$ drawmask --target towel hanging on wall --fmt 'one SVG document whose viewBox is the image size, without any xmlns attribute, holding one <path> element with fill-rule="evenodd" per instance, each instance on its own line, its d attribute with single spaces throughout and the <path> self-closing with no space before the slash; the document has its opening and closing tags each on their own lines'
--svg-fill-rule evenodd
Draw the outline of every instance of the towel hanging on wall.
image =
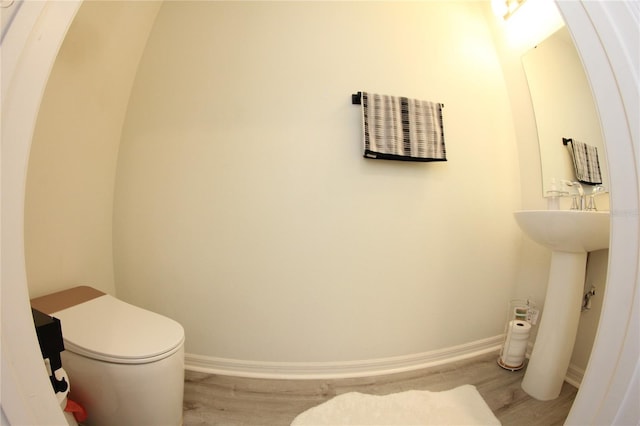
<svg viewBox="0 0 640 426">
<path fill-rule="evenodd" d="M 597 148 L 574 139 L 563 138 L 563 144 L 568 146 L 573 161 L 576 178 L 579 182 L 592 185 L 602 184 L 601 172 L 599 162 Z"/>
<path fill-rule="evenodd" d="M 361 96 L 365 158 L 426 162 L 435 161 L 446 161 L 446 154 L 443 125 L 442 104 L 403 97 L 399 97 L 362 92 Z"/>
</svg>

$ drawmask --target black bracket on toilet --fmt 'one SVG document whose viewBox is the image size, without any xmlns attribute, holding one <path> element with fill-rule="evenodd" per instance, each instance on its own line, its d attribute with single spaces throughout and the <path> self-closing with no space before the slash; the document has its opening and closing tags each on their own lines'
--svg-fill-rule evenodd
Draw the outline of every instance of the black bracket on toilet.
<svg viewBox="0 0 640 426">
<path fill-rule="evenodd" d="M 49 378 L 55 392 L 65 392 L 68 388 L 68 384 L 65 379 L 58 380 L 55 373 L 58 369 L 62 368 L 62 363 L 60 353 L 65 350 L 63 340 L 60 320 L 32 308 L 32 314 L 37 336 L 43 359 L 49 359 L 50 369 L 51 369 Z"/>
</svg>

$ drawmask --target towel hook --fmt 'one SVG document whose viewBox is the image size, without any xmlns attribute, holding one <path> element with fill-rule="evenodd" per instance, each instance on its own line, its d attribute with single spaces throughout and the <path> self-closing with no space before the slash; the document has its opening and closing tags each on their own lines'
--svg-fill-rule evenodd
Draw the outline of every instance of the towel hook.
<svg viewBox="0 0 640 426">
<path fill-rule="evenodd" d="M 568 145 L 568 143 L 572 143 L 573 142 L 571 138 L 562 138 L 563 145 Z"/>
</svg>

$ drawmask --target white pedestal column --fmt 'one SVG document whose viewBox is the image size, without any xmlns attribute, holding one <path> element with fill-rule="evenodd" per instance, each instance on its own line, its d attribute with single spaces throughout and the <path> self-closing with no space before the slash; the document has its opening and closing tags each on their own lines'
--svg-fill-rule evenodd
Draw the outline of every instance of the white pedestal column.
<svg viewBox="0 0 640 426">
<path fill-rule="evenodd" d="M 555 250 L 552 254 L 548 285 L 540 326 L 527 369 L 521 386 L 526 393 L 539 400 L 551 400 L 558 397 L 569 365 L 576 337 L 580 316 L 585 278 L 587 252 L 581 253 L 557 252 Z"/>
</svg>

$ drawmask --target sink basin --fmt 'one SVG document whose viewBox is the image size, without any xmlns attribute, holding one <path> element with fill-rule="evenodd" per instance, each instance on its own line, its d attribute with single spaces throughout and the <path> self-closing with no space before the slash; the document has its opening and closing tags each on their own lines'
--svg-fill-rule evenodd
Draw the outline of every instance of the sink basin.
<svg viewBox="0 0 640 426">
<path fill-rule="evenodd" d="M 577 333 L 583 296 L 587 255 L 588 251 L 609 248 L 609 212 L 586 211 L 536 210 L 514 212 L 514 216 L 521 229 L 533 240 L 551 250 L 551 260 L 543 313 L 535 342 L 521 386 L 526 393 L 539 400 L 550 400 L 558 397 L 569 365 Z"/>
<path fill-rule="evenodd" d="M 529 211 L 516 211 L 514 215 L 519 226 L 532 240 L 554 251 L 573 252 L 588 252 L 609 247 L 609 212 L 564 210 L 531 210 Z"/>
</svg>

